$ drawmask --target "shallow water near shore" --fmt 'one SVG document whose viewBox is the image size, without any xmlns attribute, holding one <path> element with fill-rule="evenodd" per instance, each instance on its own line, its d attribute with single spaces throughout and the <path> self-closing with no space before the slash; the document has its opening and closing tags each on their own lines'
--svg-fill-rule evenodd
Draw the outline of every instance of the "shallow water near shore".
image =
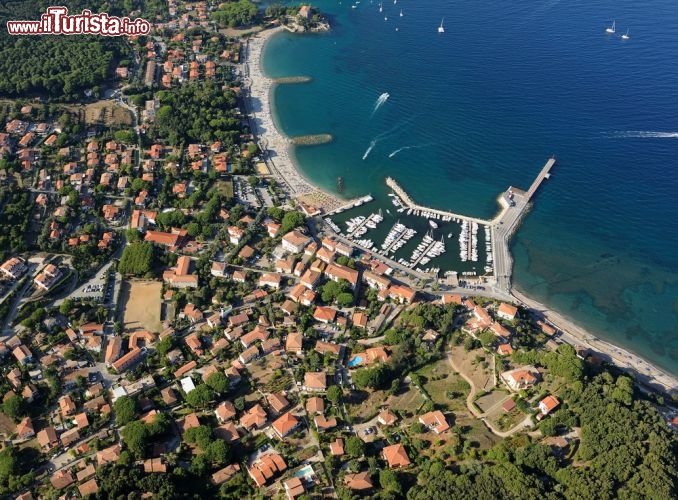
<svg viewBox="0 0 678 500">
<path fill-rule="evenodd" d="M 314 5 L 331 15 L 333 32 L 315 35 L 276 35 L 265 48 L 263 65 L 271 77 L 310 76 L 311 82 L 277 86 L 273 93 L 275 120 L 288 136 L 331 133 L 333 143 L 295 148 L 294 153 L 306 178 L 329 191 L 336 191 L 336 177 L 344 176 L 346 197 L 369 193 L 385 199 L 384 177 L 392 176 L 421 204 L 487 218 L 496 214 L 496 195 L 510 185 L 527 188 L 550 154 L 557 154 L 558 165 L 536 196 L 533 207 L 513 241 L 514 282 L 520 290 L 568 316 L 602 338 L 628 348 L 678 375 L 678 238 L 678 174 L 674 171 L 678 153 L 678 68 L 678 18 L 673 1 L 661 0 L 646 2 L 559 1 L 471 2 L 397 0 L 380 6 L 364 0 L 352 10 L 351 3 L 321 0 Z M 605 35 L 604 28 L 616 18 L 618 34 Z M 389 98 L 375 111 L 378 97 L 388 91 Z M 444 16 L 445 34 L 435 32 Z M 618 38 L 629 27 L 631 39 Z"/>
</svg>

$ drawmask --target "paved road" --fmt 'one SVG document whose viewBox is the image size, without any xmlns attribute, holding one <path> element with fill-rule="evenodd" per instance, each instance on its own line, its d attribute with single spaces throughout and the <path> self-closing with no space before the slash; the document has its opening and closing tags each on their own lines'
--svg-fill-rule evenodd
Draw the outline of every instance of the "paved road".
<svg viewBox="0 0 678 500">
<path fill-rule="evenodd" d="M 504 210 L 501 216 L 494 220 L 490 228 L 492 239 L 494 273 L 497 281 L 496 290 L 508 293 L 511 286 L 511 278 L 513 261 L 510 253 L 509 242 L 512 235 L 517 228 L 521 218 L 524 214 L 527 208 L 527 200 L 517 193 L 514 197 L 515 205 Z"/>
</svg>

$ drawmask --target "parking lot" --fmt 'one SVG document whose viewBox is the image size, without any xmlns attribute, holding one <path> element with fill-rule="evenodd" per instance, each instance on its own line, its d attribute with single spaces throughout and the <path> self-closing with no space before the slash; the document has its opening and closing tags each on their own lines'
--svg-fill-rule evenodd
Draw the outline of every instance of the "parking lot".
<svg viewBox="0 0 678 500">
<path fill-rule="evenodd" d="M 93 298 L 101 301 L 105 303 L 111 303 L 114 296 L 115 288 L 115 280 L 113 274 L 109 280 L 109 271 L 112 264 L 110 263 L 101 268 L 93 278 L 72 292 L 70 298 L 74 299 Z"/>
<path fill-rule="evenodd" d="M 247 203 L 258 208 L 261 204 L 255 192 L 255 190 L 249 183 L 246 178 L 240 177 L 234 177 L 233 181 L 234 189 L 234 194 L 237 200 L 243 203 Z"/>
</svg>

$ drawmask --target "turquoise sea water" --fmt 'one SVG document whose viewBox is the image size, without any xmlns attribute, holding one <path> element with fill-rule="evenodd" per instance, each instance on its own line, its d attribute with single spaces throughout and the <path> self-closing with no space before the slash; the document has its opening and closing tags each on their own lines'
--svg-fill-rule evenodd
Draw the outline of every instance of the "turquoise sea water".
<svg viewBox="0 0 678 500">
<path fill-rule="evenodd" d="M 369 193 L 385 199 L 384 176 L 394 176 L 419 203 L 488 218 L 496 212 L 496 195 L 510 185 L 527 188 L 550 154 L 557 154 L 558 166 L 536 197 L 533 207 L 513 241 L 514 281 L 519 289 L 569 316 L 601 337 L 629 348 L 678 375 L 678 141 L 678 6 L 670 0 L 630 1 L 453 1 L 449 0 L 384 2 L 382 14 L 377 3 L 364 0 L 353 10 L 350 2 L 321 0 L 313 4 L 330 15 L 333 32 L 315 35 L 282 34 L 271 39 L 264 52 L 264 70 L 271 76 L 311 75 L 310 84 L 277 86 L 272 97 L 277 122 L 287 135 L 331 133 L 336 140 L 328 145 L 296 148 L 295 155 L 304 173 L 312 182 L 334 191 L 337 176 L 345 177 L 346 197 Z M 391 97 L 374 113 L 377 98 L 386 91 Z M 603 33 L 616 18 L 617 35 Z M 436 30 L 444 16 L 445 35 Z M 629 27 L 631 40 L 618 38 Z M 363 161 L 372 140 L 376 144 Z"/>
</svg>

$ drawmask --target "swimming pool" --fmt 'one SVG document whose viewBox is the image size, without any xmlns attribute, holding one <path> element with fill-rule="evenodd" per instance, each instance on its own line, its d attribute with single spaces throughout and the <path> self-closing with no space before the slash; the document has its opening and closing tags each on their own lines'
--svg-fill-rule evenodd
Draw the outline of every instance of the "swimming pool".
<svg viewBox="0 0 678 500">
<path fill-rule="evenodd" d="M 306 465 L 294 473 L 294 477 L 305 478 L 309 480 L 311 479 L 314 474 L 314 471 L 311 465 Z"/>
<path fill-rule="evenodd" d="M 362 357 L 358 355 L 357 355 L 352 358 L 351 358 L 347 364 L 348 367 L 351 368 L 360 365 L 362 362 Z"/>
</svg>

